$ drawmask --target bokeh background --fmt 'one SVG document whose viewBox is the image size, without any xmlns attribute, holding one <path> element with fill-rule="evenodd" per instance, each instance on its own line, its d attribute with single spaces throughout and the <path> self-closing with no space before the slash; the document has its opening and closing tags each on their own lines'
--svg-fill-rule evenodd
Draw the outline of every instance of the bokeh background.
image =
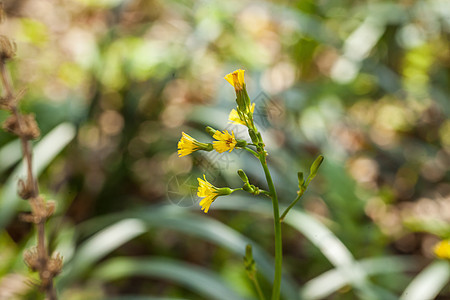
<svg viewBox="0 0 450 300">
<path fill-rule="evenodd" d="M 66 266 L 56 282 L 62 299 L 256 299 L 256 295 L 245 273 L 242 259 L 246 243 L 252 244 L 263 290 L 270 296 L 273 261 L 273 227 L 269 200 L 236 193 L 216 200 L 207 216 L 200 211 L 195 191 L 198 177 L 204 174 L 216 186 L 239 187 L 238 167 L 245 170 L 253 183 L 266 188 L 261 166 L 246 153 L 197 153 L 179 159 L 176 145 L 183 130 L 201 141 L 211 141 L 203 127 L 233 130 L 240 138 L 246 135 L 244 127 L 228 124 L 227 115 L 234 106 L 234 89 L 222 78 L 234 69 L 244 68 L 249 95 L 256 104 L 255 118 L 269 149 L 269 164 L 284 207 L 296 197 L 298 171 L 309 172 L 309 166 L 320 153 L 326 157 L 318 175 L 283 227 L 284 265 L 283 299 L 450 299 L 450 263 L 435 258 L 431 249 L 439 240 L 450 237 L 450 99 L 450 5 L 446 0 L 358 1 L 347 0 L 257 1 L 130 0 L 24 1 L 3 1 L 8 18 L 0 27 L 2 33 L 17 41 L 17 58 L 9 64 L 16 90 L 28 89 L 21 110 L 35 113 L 43 135 L 35 144 L 35 162 L 43 195 L 57 202 L 57 212 L 48 223 L 50 246 L 63 254 Z M 22 251 L 35 243 L 34 228 L 19 220 L 19 214 L 29 210 L 26 202 L 16 197 L 16 183 L 21 174 L 19 143 L 9 134 L 0 132 L 0 299 L 40 299 L 31 283 L 38 278 L 23 265 Z"/>
</svg>

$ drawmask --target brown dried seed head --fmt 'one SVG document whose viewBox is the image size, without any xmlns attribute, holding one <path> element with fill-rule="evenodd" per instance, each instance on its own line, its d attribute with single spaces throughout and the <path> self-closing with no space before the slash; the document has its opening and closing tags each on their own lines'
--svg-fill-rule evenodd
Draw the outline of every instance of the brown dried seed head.
<svg viewBox="0 0 450 300">
<path fill-rule="evenodd" d="M 23 199 L 29 199 L 32 195 L 33 192 L 33 188 L 28 185 L 24 180 L 20 179 L 18 181 L 18 195 Z"/>
<path fill-rule="evenodd" d="M 0 98 L 0 109 L 12 111 L 17 107 L 18 103 L 24 96 L 27 90 L 27 88 L 23 88 L 19 90 L 15 96 L 13 95 L 9 95 Z"/>
<path fill-rule="evenodd" d="M 24 127 L 22 133 L 26 138 L 31 139 L 35 139 L 39 137 L 40 135 L 40 131 L 34 116 L 33 114 L 26 114 L 28 115 L 23 115 L 24 125 Z"/>
<path fill-rule="evenodd" d="M 62 269 L 63 265 L 63 258 L 59 253 L 55 253 L 49 260 L 47 266 L 48 271 L 51 273 L 53 277 L 60 273 Z"/>
<path fill-rule="evenodd" d="M 8 38 L 6 36 L 0 35 L 0 59 L 3 60 L 7 60 L 12 58 L 15 56 L 16 48 L 16 44 Z"/>
<path fill-rule="evenodd" d="M 16 115 L 11 115 L 4 121 L 3 128 L 7 131 L 13 133 L 19 136 L 22 136 L 28 139 L 35 139 L 39 137 L 40 131 L 33 114 L 29 114 L 21 116 L 20 124 Z"/>
<path fill-rule="evenodd" d="M 19 215 L 20 220 L 24 222 L 31 223 L 37 223 L 36 221 L 36 217 L 34 215 L 26 213 L 23 213 Z"/>
<path fill-rule="evenodd" d="M 18 126 L 17 117 L 14 115 L 10 115 L 5 121 L 3 124 L 3 126 L 4 130 L 15 134 L 18 135 Z"/>
<path fill-rule="evenodd" d="M 35 223 L 39 223 L 45 220 L 47 216 L 47 209 L 43 198 L 39 196 L 37 197 L 30 198 L 29 202 L 32 209 L 32 213 L 35 217 L 36 218 Z"/>
<path fill-rule="evenodd" d="M 47 201 L 46 206 L 47 211 L 46 212 L 46 216 L 47 218 L 51 216 L 55 211 L 56 205 L 54 201 Z"/>
<path fill-rule="evenodd" d="M 38 252 L 36 247 L 35 247 L 25 250 L 23 257 L 24 255 L 24 260 L 28 267 L 34 271 L 35 271 L 40 268 L 38 267 L 40 266 Z"/>
<path fill-rule="evenodd" d="M 0 109 L 5 110 L 11 110 L 11 102 L 13 102 L 9 100 L 12 98 L 5 97 L 1 97 L 0 100 Z"/>
</svg>

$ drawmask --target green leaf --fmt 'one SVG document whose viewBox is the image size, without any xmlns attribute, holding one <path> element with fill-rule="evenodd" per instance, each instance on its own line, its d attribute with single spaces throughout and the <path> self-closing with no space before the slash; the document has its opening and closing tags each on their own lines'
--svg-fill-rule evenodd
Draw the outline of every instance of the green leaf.
<svg viewBox="0 0 450 300">
<path fill-rule="evenodd" d="M 236 254 L 239 258 L 244 255 L 247 244 L 252 244 L 254 258 L 260 272 L 270 283 L 273 279 L 274 274 L 273 265 L 273 259 L 260 247 L 253 241 L 247 238 L 236 231 L 220 222 L 199 214 L 193 214 L 188 210 L 174 206 L 151 206 L 146 209 L 141 209 L 137 211 L 129 211 L 112 215 L 96 218 L 79 225 L 79 231 L 82 236 L 87 236 L 115 222 L 122 221 L 127 218 L 131 218 L 142 221 L 149 227 L 165 228 L 198 237 L 222 247 Z M 283 279 L 282 292 L 287 299 L 296 299 L 298 295 L 298 288 L 294 281 L 286 277 Z M 61 278 L 60 287 L 63 288 L 81 275 L 81 273 L 71 274 L 72 270 L 60 275 Z M 75 254 L 74 261 L 80 253 L 77 251 Z M 85 251 L 83 255 L 89 255 Z M 93 259 L 90 263 L 96 263 Z M 76 264 L 70 264 L 77 268 Z"/>
<path fill-rule="evenodd" d="M 351 253 L 345 246 L 327 227 L 305 212 L 297 209 L 292 209 L 283 222 L 288 224 L 300 232 L 315 245 L 330 262 L 343 273 L 348 282 L 360 293 L 362 298 L 369 299 L 376 299 L 378 294 L 368 281 L 368 275 L 358 262 L 354 259 Z M 225 201 L 217 201 L 214 205 L 215 209 L 231 209 L 244 210 L 256 213 L 261 213 L 268 216 L 272 216 L 272 207 L 271 203 L 258 201 L 247 197 L 235 198 L 230 198 Z M 286 207 L 280 207 L 281 211 Z"/>
<path fill-rule="evenodd" d="M 65 267 L 58 283 L 58 287 L 63 287 L 72 280 L 81 276 L 91 268 L 99 260 L 125 243 L 147 231 L 146 225 L 142 221 L 135 219 L 124 219 L 104 229 L 97 233 L 82 244 L 76 251 L 72 259 Z"/>
<path fill-rule="evenodd" d="M 37 178 L 41 173 L 49 164 L 64 148 L 75 136 L 76 132 L 75 127 L 69 123 L 62 123 L 56 127 L 40 140 L 38 144 L 34 147 L 33 158 L 33 171 Z M 17 182 L 18 178 L 26 178 L 26 171 L 23 163 L 21 163 L 10 176 L 3 187 L 0 197 L 0 228 L 4 228 L 12 218 L 16 212 L 17 208 L 22 200 L 17 196 Z"/>
<path fill-rule="evenodd" d="M 301 291 L 301 295 L 303 299 L 315 300 L 316 299 L 325 299 L 335 292 L 349 284 L 348 277 L 342 273 L 340 269 L 336 268 L 328 271 L 305 283 Z M 391 273 L 399 273 L 407 271 L 414 271 L 417 267 L 414 258 L 410 257 L 406 257 L 390 257 L 370 258 L 358 261 L 358 262 L 368 275 Z"/>
<path fill-rule="evenodd" d="M 301 191 L 304 184 L 304 176 L 303 172 L 299 172 L 297 173 L 298 175 L 298 186 L 300 191 Z"/>
<path fill-rule="evenodd" d="M 207 299 L 227 300 L 234 299 L 238 300 L 243 298 L 236 293 L 232 288 L 224 284 L 220 276 L 208 270 L 177 260 L 162 258 L 138 258 L 117 257 L 109 260 L 99 266 L 93 274 L 95 278 L 111 281 L 123 278 L 128 278 L 134 276 L 147 276 L 169 280 L 186 287 L 193 291 L 202 295 Z"/>
<path fill-rule="evenodd" d="M 404 291 L 400 298 L 402 300 L 412 300 L 435 299 L 441 290 L 448 284 L 450 277 L 450 263 L 447 261 L 435 261 L 428 266 L 416 276 Z"/>
<path fill-rule="evenodd" d="M 20 147 L 20 140 L 16 139 L 3 146 L 0 150 L 0 173 L 4 172 L 6 170 L 11 167 L 19 161 L 22 157 L 22 155 Z"/>
<path fill-rule="evenodd" d="M 313 178 L 317 175 L 318 170 L 324 159 L 325 158 L 321 155 L 319 155 L 313 163 L 310 168 L 310 173 L 308 177 L 306 185 L 308 185 Z"/>
<path fill-rule="evenodd" d="M 123 296 L 112 297 L 108 297 L 104 299 L 107 300 L 188 300 L 190 299 L 182 298 L 170 298 L 160 297 L 144 296 L 126 295 L 121 295 Z"/>
</svg>

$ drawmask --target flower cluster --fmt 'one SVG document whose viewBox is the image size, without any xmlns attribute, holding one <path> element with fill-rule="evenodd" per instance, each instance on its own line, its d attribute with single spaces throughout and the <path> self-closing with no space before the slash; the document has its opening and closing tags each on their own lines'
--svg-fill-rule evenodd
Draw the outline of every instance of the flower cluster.
<svg viewBox="0 0 450 300">
<path fill-rule="evenodd" d="M 217 151 L 218 153 L 229 152 L 239 148 L 245 148 L 248 143 L 244 140 L 237 140 L 233 131 L 229 132 L 226 130 L 222 131 L 216 130 L 207 126 L 207 131 L 215 140 L 211 143 L 204 143 L 197 140 L 184 132 L 182 132 L 182 136 L 178 144 L 178 156 L 180 157 L 188 155 L 196 151 Z M 253 122 L 253 113 L 256 105 L 251 103 L 247 93 L 244 78 L 244 70 L 239 69 L 225 76 L 225 79 L 235 88 L 237 107 L 230 112 L 228 120 L 232 123 L 244 125 L 254 132 L 257 132 Z M 199 197 L 203 197 L 200 204 L 202 210 L 207 213 L 212 203 L 219 196 L 231 194 L 234 190 L 227 188 L 217 188 L 207 181 L 204 174 L 203 179 L 198 178 L 199 185 L 197 193 Z"/>
<path fill-rule="evenodd" d="M 226 130 L 222 132 L 216 130 L 212 137 L 217 140 L 212 143 L 204 143 L 200 142 L 182 131 L 182 137 L 178 143 L 178 156 L 180 157 L 188 155 L 196 151 L 201 150 L 206 151 L 210 151 L 214 150 L 220 153 L 227 151 L 231 152 L 237 146 L 238 142 L 235 136 L 233 130 L 231 134 Z"/>
<path fill-rule="evenodd" d="M 275 256 L 275 269 L 272 294 L 272 299 L 279 299 L 280 297 L 282 270 L 282 246 L 281 223 L 291 208 L 298 202 L 308 186 L 310 182 L 316 175 L 319 167 L 323 160 L 323 156 L 319 156 L 310 167 L 310 174 L 305 180 L 302 172 L 298 172 L 299 186 L 299 190 L 296 198 L 284 211 L 280 216 L 278 197 L 276 191 L 267 162 L 267 153 L 262 136 L 254 124 L 253 115 L 255 108 L 255 104 L 251 102 L 246 89 L 246 85 L 244 79 L 244 70 L 239 69 L 225 76 L 225 78 L 234 88 L 236 96 L 236 108 L 231 111 L 229 115 L 229 122 L 242 125 L 247 128 L 251 143 L 241 140 L 236 139 L 234 132 L 220 131 L 207 126 L 206 130 L 210 136 L 214 138 L 213 143 L 204 143 L 200 142 L 183 132 L 182 137 L 178 144 L 178 152 L 179 156 L 184 156 L 199 150 L 210 151 L 214 150 L 219 153 L 241 149 L 246 150 L 259 160 L 263 169 L 269 190 L 261 189 L 250 182 L 248 177 L 242 169 L 238 170 L 238 174 L 243 183 L 242 187 L 233 189 L 226 187 L 218 188 L 208 182 L 205 175 L 198 179 L 199 187 L 198 185 L 197 195 L 203 198 L 199 203 L 201 210 L 207 213 L 215 200 L 220 196 L 229 195 L 236 191 L 243 191 L 251 194 L 255 196 L 268 196 L 272 201 L 274 218 Z M 255 287 L 260 295 L 260 299 L 264 299 L 262 292 L 256 279 L 256 273 L 255 264 L 251 252 L 251 248 L 247 247 L 245 261 L 245 265 L 248 277 L 254 282 Z M 443 251 L 448 254 L 448 250 Z"/>
<path fill-rule="evenodd" d="M 255 128 L 253 121 L 253 114 L 255 107 L 255 103 L 251 104 L 250 98 L 247 93 L 246 86 L 244 79 L 244 70 L 239 69 L 225 76 L 225 79 L 235 88 L 236 96 L 237 108 L 232 110 L 229 115 L 229 119 L 232 123 L 239 124 L 246 126 L 254 130 Z"/>
</svg>

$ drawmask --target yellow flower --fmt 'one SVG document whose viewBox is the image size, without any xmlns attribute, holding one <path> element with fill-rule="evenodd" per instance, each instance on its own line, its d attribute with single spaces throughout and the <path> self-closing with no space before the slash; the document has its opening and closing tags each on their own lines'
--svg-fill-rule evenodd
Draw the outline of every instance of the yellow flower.
<svg viewBox="0 0 450 300">
<path fill-rule="evenodd" d="M 210 144 L 202 143 L 193 138 L 187 134 L 183 132 L 182 133 L 182 137 L 178 143 L 178 156 L 180 157 L 188 155 L 195 151 L 200 150 L 211 151 L 212 149 L 212 145 Z"/>
<path fill-rule="evenodd" d="M 227 130 L 220 132 L 218 129 L 213 136 L 217 141 L 213 141 L 213 147 L 217 152 L 222 153 L 229 150 L 230 153 L 235 147 L 237 143 L 233 130 L 231 135 Z"/>
<path fill-rule="evenodd" d="M 434 248 L 434 252 L 436 256 L 442 259 L 449 259 L 450 261 L 450 239 L 446 239 L 448 240 L 443 240 L 436 244 Z"/>
<path fill-rule="evenodd" d="M 230 122 L 228 123 L 241 124 L 245 126 L 246 126 L 245 121 L 240 119 L 238 112 L 234 109 L 233 108 L 229 115 L 229 118 L 228 116 Z M 255 105 L 255 103 L 254 102 L 251 106 L 250 110 L 252 114 L 254 113 Z"/>
<path fill-rule="evenodd" d="M 204 180 L 200 179 L 202 178 L 197 178 L 199 183 L 197 194 L 199 197 L 203 197 L 205 198 L 201 200 L 199 204 L 201 206 L 201 210 L 202 210 L 206 213 L 208 212 L 211 205 L 215 200 L 218 196 L 227 195 L 231 194 L 233 191 L 229 188 L 217 188 L 207 181 L 205 175 L 203 175 Z"/>
<path fill-rule="evenodd" d="M 235 71 L 231 73 L 230 73 L 224 77 L 235 89 L 237 91 L 243 90 L 245 82 L 244 81 L 244 73 L 245 71 L 241 69 L 239 69 Z"/>
</svg>

